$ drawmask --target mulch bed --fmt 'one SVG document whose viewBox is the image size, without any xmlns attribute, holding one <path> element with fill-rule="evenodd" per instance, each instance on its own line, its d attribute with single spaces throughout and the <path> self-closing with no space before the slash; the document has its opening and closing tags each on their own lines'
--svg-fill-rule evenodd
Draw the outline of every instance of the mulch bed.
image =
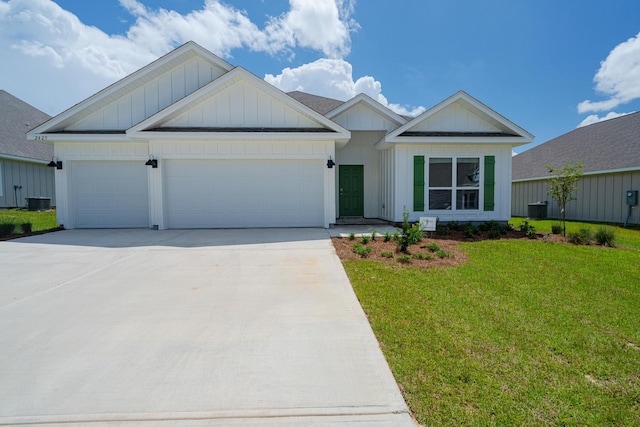
<svg viewBox="0 0 640 427">
<path fill-rule="evenodd" d="M 395 241 L 384 242 L 382 236 L 377 236 L 374 241 L 370 241 L 365 245 L 372 248 L 371 252 L 364 258 L 353 251 L 353 244 L 362 243 L 361 238 L 357 237 L 353 240 L 343 237 L 333 237 L 332 241 L 338 256 L 342 261 L 353 259 L 368 259 L 402 267 L 408 266 L 421 268 L 448 267 L 460 265 L 467 260 L 467 255 L 459 249 L 459 243 L 487 240 L 487 235 L 483 232 L 471 238 L 466 237 L 463 231 L 452 231 L 448 234 L 442 236 L 432 232 L 416 245 L 410 246 L 406 252 L 399 252 Z M 450 254 L 450 257 L 441 258 L 430 252 L 427 246 L 432 243 L 435 243 L 443 250 Z M 501 239 L 528 239 L 523 232 L 512 230 L 505 235 L 501 235 Z M 560 235 L 548 235 L 538 234 L 538 241 L 544 237 L 547 242 L 566 242 L 566 238 Z M 402 263 L 398 261 L 398 257 L 405 254 L 412 255 L 410 262 Z M 430 253 L 434 259 L 418 259 L 414 256 L 419 253 Z M 393 253 L 393 258 L 382 257 L 381 253 L 387 251 Z"/>
</svg>

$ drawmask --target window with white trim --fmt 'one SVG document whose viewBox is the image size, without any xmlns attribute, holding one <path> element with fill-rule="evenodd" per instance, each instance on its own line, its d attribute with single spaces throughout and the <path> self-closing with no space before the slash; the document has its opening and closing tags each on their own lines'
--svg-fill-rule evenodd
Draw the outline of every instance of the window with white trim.
<svg viewBox="0 0 640 427">
<path fill-rule="evenodd" d="M 435 157 L 429 159 L 428 197 L 429 210 L 478 210 L 480 195 L 480 158 L 474 157 Z"/>
</svg>

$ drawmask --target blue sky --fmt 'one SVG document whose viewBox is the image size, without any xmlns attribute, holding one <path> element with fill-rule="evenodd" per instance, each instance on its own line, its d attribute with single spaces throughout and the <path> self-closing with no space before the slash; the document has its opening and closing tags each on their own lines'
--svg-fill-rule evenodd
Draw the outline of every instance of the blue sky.
<svg viewBox="0 0 640 427">
<path fill-rule="evenodd" d="M 638 0 L 583 1 L 518 0 L 401 0 L 229 0 L 222 2 L 211 0 L 0 0 L 0 71 L 0 87 L 49 114 L 57 114 L 188 40 L 193 40 L 232 63 L 241 66 L 286 91 L 297 89 L 345 100 L 363 91 L 401 114 L 419 114 L 461 89 L 535 135 L 535 144 L 542 143 L 586 123 L 640 110 L 640 4 Z M 517 148 L 518 153 L 531 145 Z"/>
</svg>

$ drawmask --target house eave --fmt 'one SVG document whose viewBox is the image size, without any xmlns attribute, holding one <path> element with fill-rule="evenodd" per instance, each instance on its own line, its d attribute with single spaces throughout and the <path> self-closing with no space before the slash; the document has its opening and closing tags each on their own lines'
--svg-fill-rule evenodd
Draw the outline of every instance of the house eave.
<svg viewBox="0 0 640 427">
<path fill-rule="evenodd" d="M 35 163 L 44 165 L 48 164 L 50 160 L 44 160 L 26 157 L 12 155 L 6 154 L 0 154 L 0 159 L 12 160 L 31 163 Z"/>
<path fill-rule="evenodd" d="M 407 144 L 411 145 L 428 144 L 440 145 L 461 144 L 465 144 L 480 145 L 478 144 L 506 145 L 514 147 L 527 144 L 532 141 L 518 137 L 414 137 L 408 136 L 406 137 L 397 137 L 389 139 L 383 138 L 375 144 L 375 149 L 382 150 L 390 148 L 396 144 Z"/>
<path fill-rule="evenodd" d="M 139 131 L 128 134 L 128 138 L 140 140 L 195 140 L 230 141 L 259 140 L 272 141 L 276 140 L 287 141 L 313 140 L 342 142 L 346 143 L 350 139 L 343 135 L 333 132 L 329 133 L 313 132 L 245 132 L 241 131 L 237 132 L 182 132 L 147 131 Z"/>
<path fill-rule="evenodd" d="M 59 133 L 28 134 L 28 139 L 45 143 L 66 142 L 77 142 L 98 141 L 121 142 L 127 142 L 129 139 L 124 132 L 112 133 L 102 133 L 90 132 L 84 133 L 80 132 L 68 133 L 63 132 Z"/>
<path fill-rule="evenodd" d="M 581 176 L 590 176 L 607 174 L 616 173 L 633 172 L 640 171 L 640 165 L 631 167 L 612 169 L 584 172 Z M 521 182 L 525 182 L 545 180 L 549 179 L 552 176 L 542 176 L 526 178 L 514 179 L 511 181 L 514 183 Z"/>
</svg>

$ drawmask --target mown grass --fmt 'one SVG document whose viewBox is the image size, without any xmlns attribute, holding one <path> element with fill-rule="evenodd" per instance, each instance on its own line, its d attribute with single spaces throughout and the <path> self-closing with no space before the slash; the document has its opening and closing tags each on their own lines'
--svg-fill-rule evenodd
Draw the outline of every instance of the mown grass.
<svg viewBox="0 0 640 427">
<path fill-rule="evenodd" d="M 618 224 L 589 223 L 573 221 L 567 221 L 567 235 L 572 232 L 576 232 L 583 228 L 589 229 L 593 232 L 602 227 L 607 227 L 615 230 L 616 240 L 616 245 L 640 249 L 640 227 L 634 225 L 626 228 Z M 514 217 L 510 222 L 515 228 L 526 220 L 535 227 L 537 232 L 551 232 L 553 224 L 561 224 L 560 220 L 531 220 L 520 217 Z"/>
<path fill-rule="evenodd" d="M 0 210 L 0 224 L 11 223 L 16 224 L 14 234 L 23 234 L 20 225 L 24 223 L 31 223 L 32 231 L 36 232 L 50 230 L 58 227 L 55 210 L 43 211 L 42 212 L 17 209 L 8 209 L 4 210 Z"/>
<path fill-rule="evenodd" d="M 460 248 L 469 254 L 469 261 L 459 267 L 436 269 L 397 268 L 366 260 L 347 261 L 345 268 L 408 404 L 420 423 L 430 425 L 640 425 L 640 251 L 520 240 L 465 243 Z"/>
</svg>

